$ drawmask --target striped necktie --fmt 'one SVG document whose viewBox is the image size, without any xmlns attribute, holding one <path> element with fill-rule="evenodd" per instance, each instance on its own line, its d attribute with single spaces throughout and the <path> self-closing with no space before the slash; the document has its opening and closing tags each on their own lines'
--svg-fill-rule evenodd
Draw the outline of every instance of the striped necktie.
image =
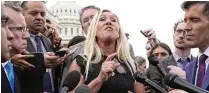
<svg viewBox="0 0 209 93">
<path fill-rule="evenodd" d="M 197 67 L 199 67 L 197 76 L 196 85 L 199 87 L 201 87 L 202 83 L 203 79 L 204 81 L 205 74 L 205 70 L 206 66 L 205 62 L 208 57 L 208 56 L 203 54 L 203 56 L 202 54 L 199 58 L 199 66 Z"/>
</svg>

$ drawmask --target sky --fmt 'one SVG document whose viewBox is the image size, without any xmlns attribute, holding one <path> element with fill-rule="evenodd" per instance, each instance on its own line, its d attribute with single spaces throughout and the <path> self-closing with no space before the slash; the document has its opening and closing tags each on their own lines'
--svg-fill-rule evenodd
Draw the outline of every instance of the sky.
<svg viewBox="0 0 209 93">
<path fill-rule="evenodd" d="M 72 0 L 75 1 L 79 6 L 84 7 L 88 5 L 94 5 L 101 8 L 106 9 L 108 9 L 114 12 L 119 18 L 122 28 L 125 32 L 130 34 L 129 37 L 130 35 L 129 44 L 130 42 L 133 46 L 135 53 L 135 55 L 140 56 L 142 56 L 146 58 L 146 54 L 145 45 L 147 41 L 147 37 L 146 39 L 140 32 L 140 30 L 143 30 L 151 28 L 155 31 L 157 37 L 160 41 L 165 43 L 169 45 L 170 46 L 172 50 L 174 50 L 173 39 L 173 24 L 179 20 L 184 18 L 184 12 L 181 8 L 181 3 L 184 1 L 176 0 L 172 0 L 174 1 L 168 0 Z M 56 4 L 57 1 L 48 1 L 46 5 L 49 10 L 50 10 L 51 6 L 55 4 Z M 197 49 L 193 49 L 192 52 L 193 55 L 197 55 Z"/>
</svg>

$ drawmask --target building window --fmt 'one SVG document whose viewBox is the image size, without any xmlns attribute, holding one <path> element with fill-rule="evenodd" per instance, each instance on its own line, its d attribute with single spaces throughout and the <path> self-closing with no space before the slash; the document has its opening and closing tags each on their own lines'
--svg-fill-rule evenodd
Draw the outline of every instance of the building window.
<svg viewBox="0 0 209 93">
<path fill-rule="evenodd" d="M 77 35 L 79 35 L 79 29 L 77 27 Z"/>
<path fill-rule="evenodd" d="M 61 11 L 62 13 L 62 8 Z"/>
<path fill-rule="evenodd" d="M 74 10 L 74 13 L 76 13 L 76 10 Z"/>
<path fill-rule="evenodd" d="M 73 28 L 71 28 L 71 33 L 73 36 Z"/>
<path fill-rule="evenodd" d="M 67 9 L 65 9 L 65 12 L 67 12 Z"/>
<path fill-rule="evenodd" d="M 67 35 L 67 28 L 65 28 L 65 35 Z"/>
<path fill-rule="evenodd" d="M 58 10 L 55 12 L 58 13 Z"/>
</svg>

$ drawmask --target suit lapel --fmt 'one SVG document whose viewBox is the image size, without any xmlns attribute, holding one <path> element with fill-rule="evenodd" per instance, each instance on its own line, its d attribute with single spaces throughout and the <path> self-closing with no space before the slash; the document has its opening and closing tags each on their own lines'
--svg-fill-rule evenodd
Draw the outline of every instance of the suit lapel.
<svg viewBox="0 0 209 93">
<path fill-rule="evenodd" d="M 44 46 L 47 52 L 53 52 L 52 45 L 48 39 L 43 36 L 41 36 L 41 39 Z"/>
<path fill-rule="evenodd" d="M 186 73 L 187 73 L 187 81 L 192 84 L 195 84 L 195 78 L 196 74 L 195 76 L 196 72 L 197 60 L 197 58 L 192 61 L 190 67 L 189 65 Z"/>
<path fill-rule="evenodd" d="M 203 80 L 201 88 L 206 89 L 208 86 L 209 88 L 209 67 L 208 67 L 206 72 L 205 75 L 204 80 Z"/>
<path fill-rule="evenodd" d="M 3 67 L 1 65 L 1 93 L 12 93 L 11 86 L 10 88 L 9 82 Z"/>
<path fill-rule="evenodd" d="M 36 51 L 31 40 L 30 39 L 29 37 L 27 40 L 27 51 L 32 52 L 36 52 Z"/>
</svg>

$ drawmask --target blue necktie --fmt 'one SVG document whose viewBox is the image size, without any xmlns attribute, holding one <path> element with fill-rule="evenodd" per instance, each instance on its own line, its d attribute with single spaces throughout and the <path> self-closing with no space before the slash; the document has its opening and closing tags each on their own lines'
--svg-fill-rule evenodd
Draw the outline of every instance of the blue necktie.
<svg viewBox="0 0 209 93">
<path fill-rule="evenodd" d="M 44 87 L 44 92 L 52 92 L 52 84 L 50 74 L 49 72 L 45 72 L 43 85 Z M 42 45 L 41 42 L 42 44 L 41 37 L 39 36 L 35 36 L 36 45 L 37 49 L 37 52 L 42 52 L 43 53 Z"/>
<path fill-rule="evenodd" d="M 199 61 L 199 67 L 197 77 L 196 85 L 199 87 L 201 87 L 202 83 L 203 79 L 204 81 L 205 73 L 205 66 L 206 68 L 205 62 L 208 57 L 208 56 L 203 54 L 203 55 L 200 56 Z"/>
<path fill-rule="evenodd" d="M 38 52 L 43 52 L 41 43 L 42 41 L 41 42 L 41 37 L 39 36 L 35 36 L 36 45 L 37 51 Z"/>
<path fill-rule="evenodd" d="M 8 61 L 8 62 L 5 66 L 7 72 L 8 78 L 10 84 L 11 90 L 12 88 L 12 93 L 14 93 L 14 72 L 13 67 L 10 61 Z"/>
</svg>

